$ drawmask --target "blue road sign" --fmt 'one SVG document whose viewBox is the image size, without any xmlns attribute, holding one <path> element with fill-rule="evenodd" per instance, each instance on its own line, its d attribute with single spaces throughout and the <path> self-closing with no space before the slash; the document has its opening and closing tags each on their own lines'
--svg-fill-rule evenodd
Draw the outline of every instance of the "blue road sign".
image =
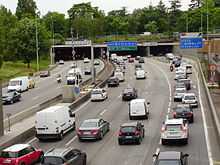
<svg viewBox="0 0 220 165">
<path fill-rule="evenodd" d="M 203 38 L 201 37 L 182 37 L 180 40 L 180 48 L 183 49 L 189 49 L 198 48 L 202 48 L 203 46 Z"/>
<path fill-rule="evenodd" d="M 137 42 L 131 41 L 114 41 L 110 42 L 107 42 L 107 45 L 110 51 L 136 51 L 137 49 Z"/>
</svg>

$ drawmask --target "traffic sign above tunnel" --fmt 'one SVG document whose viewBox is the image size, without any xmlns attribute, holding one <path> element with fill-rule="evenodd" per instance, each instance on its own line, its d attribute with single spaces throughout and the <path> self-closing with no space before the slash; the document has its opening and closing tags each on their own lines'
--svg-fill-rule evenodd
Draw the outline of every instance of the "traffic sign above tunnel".
<svg viewBox="0 0 220 165">
<path fill-rule="evenodd" d="M 113 52 L 118 51 L 137 51 L 137 42 L 131 41 L 113 41 L 111 42 L 107 42 L 107 44 L 109 51 Z"/>
</svg>

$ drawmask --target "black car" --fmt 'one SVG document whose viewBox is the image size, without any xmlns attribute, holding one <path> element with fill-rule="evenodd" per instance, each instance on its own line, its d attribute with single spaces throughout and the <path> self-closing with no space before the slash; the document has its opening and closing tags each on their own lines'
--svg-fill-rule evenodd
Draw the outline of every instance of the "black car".
<svg viewBox="0 0 220 165">
<path fill-rule="evenodd" d="M 107 82 L 109 88 L 110 87 L 115 87 L 119 86 L 119 79 L 116 77 L 112 77 L 110 78 L 109 78 Z"/>
<path fill-rule="evenodd" d="M 143 139 L 145 135 L 145 131 L 143 123 L 139 122 L 134 122 L 130 123 L 125 123 L 120 126 L 119 134 L 118 137 L 118 141 L 119 145 L 121 145 L 127 143 L 133 143 L 131 142 L 138 144 L 140 144 Z"/>
<path fill-rule="evenodd" d="M 50 71 L 46 70 L 48 71 L 41 71 L 40 73 L 40 77 L 49 77 L 50 75 Z"/>
<path fill-rule="evenodd" d="M 138 61 L 140 62 L 138 63 L 145 63 L 145 61 L 143 57 L 140 57 Z"/>
<path fill-rule="evenodd" d="M 132 88 L 128 88 L 130 87 L 126 88 L 123 90 L 122 96 L 122 100 L 125 101 L 129 101 L 133 99 L 136 99 L 138 97 L 137 90 L 138 89 Z"/>
<path fill-rule="evenodd" d="M 21 94 L 16 91 L 11 91 L 7 93 L 2 96 L 3 105 L 4 104 L 13 104 L 15 102 L 20 101 L 21 97 Z"/>
<path fill-rule="evenodd" d="M 172 165 L 170 164 L 175 165 L 188 165 L 188 156 L 190 155 L 186 154 L 181 153 L 183 152 L 173 151 L 166 151 L 162 152 L 159 152 L 153 155 L 154 159 L 154 161 L 153 165 Z"/>
<path fill-rule="evenodd" d="M 91 68 L 89 67 L 85 68 L 84 69 L 84 74 L 87 75 L 91 75 Z"/>
<path fill-rule="evenodd" d="M 186 119 L 191 123 L 195 122 L 194 121 L 194 117 L 193 110 L 189 104 L 180 104 L 176 106 L 173 110 L 173 117 L 176 118 L 182 118 Z"/>
<path fill-rule="evenodd" d="M 45 153 L 43 158 L 41 162 L 42 165 L 67 165 L 65 164 L 72 165 L 86 165 L 87 156 L 86 153 L 82 152 L 81 151 L 77 149 L 67 148 L 54 148 Z"/>
</svg>

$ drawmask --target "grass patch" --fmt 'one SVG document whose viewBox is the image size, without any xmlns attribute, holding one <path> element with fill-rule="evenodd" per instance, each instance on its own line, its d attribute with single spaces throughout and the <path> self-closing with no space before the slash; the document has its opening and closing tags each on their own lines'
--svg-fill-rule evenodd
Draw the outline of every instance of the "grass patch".
<svg viewBox="0 0 220 165">
<path fill-rule="evenodd" d="M 37 68 L 36 61 L 32 61 L 30 65 L 30 68 L 27 67 L 27 64 L 25 64 L 21 61 L 11 62 L 13 61 L 6 61 L 8 62 L 4 62 L 2 68 L 0 70 L 0 79 L 4 81 L 3 82 L 15 77 L 20 76 L 26 76 L 37 71 Z M 49 64 L 50 64 L 50 59 L 48 58 L 43 58 L 39 60 L 39 64 L 40 70 L 42 70 L 47 69 Z"/>
</svg>

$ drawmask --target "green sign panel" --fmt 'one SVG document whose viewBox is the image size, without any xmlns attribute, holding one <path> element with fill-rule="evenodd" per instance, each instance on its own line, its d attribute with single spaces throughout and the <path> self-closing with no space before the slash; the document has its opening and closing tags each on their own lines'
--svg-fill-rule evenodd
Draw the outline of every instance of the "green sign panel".
<svg viewBox="0 0 220 165">
<path fill-rule="evenodd" d="M 137 51 L 137 42 L 125 41 L 115 41 L 111 42 L 108 42 L 107 45 L 108 45 L 109 51 Z"/>
</svg>

